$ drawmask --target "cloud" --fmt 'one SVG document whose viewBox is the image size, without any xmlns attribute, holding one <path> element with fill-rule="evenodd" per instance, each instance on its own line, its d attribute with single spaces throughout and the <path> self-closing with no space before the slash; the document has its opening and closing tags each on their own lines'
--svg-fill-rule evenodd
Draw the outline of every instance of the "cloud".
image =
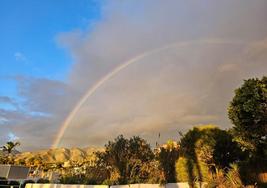
<svg viewBox="0 0 267 188">
<path fill-rule="evenodd" d="M 153 144 L 155 140 L 155 136 L 161 131 L 162 139 L 170 138 L 177 139 L 179 130 L 185 130 L 195 125 L 212 123 L 217 124 L 223 128 L 229 128 L 231 125 L 227 117 L 227 107 L 233 95 L 233 90 L 242 84 L 242 80 L 251 77 L 261 77 L 267 72 L 267 66 L 257 66 L 263 62 L 255 62 L 253 59 L 247 60 L 247 45 L 231 44 L 200 44 L 197 42 L 182 48 L 174 48 L 146 58 L 130 66 L 110 80 L 93 95 L 81 109 L 71 124 L 63 139 L 62 144 L 74 146 L 77 142 L 83 145 L 104 143 L 109 139 L 119 134 L 132 135 L 143 135 Z M 222 67 L 233 63 L 235 68 L 229 68 L 222 71 Z M 253 67 L 248 66 L 254 61 Z"/>
<path fill-rule="evenodd" d="M 267 29 L 266 21 L 267 13 L 267 2 L 259 0 L 254 1 L 244 0 L 231 1 L 227 0 L 222 2 L 207 0 L 203 2 L 189 1 L 167 1 L 149 0 L 140 2 L 130 1 L 107 1 L 102 10 L 103 18 L 88 31 L 73 31 L 61 34 L 58 38 L 59 43 L 67 49 L 75 62 L 66 82 L 37 78 L 17 77 L 19 95 L 23 98 L 24 111 L 13 112 L 4 110 L 0 111 L 2 117 L 9 120 L 9 126 L 2 126 L 4 131 L 11 132 L 18 136 L 22 143 L 21 148 L 26 150 L 49 147 L 56 136 L 60 126 L 82 95 L 100 79 L 119 65 L 143 53 L 168 45 L 176 43 L 172 48 L 164 49 L 143 58 L 123 70 L 102 85 L 86 102 L 72 121 L 64 135 L 60 145 L 69 147 L 76 146 L 102 145 L 119 134 L 123 134 L 127 136 L 140 135 L 152 143 L 158 140 L 158 132 L 162 133 L 160 143 L 169 138 L 178 139 L 178 131 L 185 131 L 194 125 L 212 123 L 217 124 L 223 128 L 229 128 L 231 124 L 227 117 L 227 106 L 233 95 L 233 90 L 241 84 L 244 79 L 266 75 L 267 69 L 266 45 Z M 50 116 L 37 116 L 40 112 Z M 187 45 L 178 45 L 182 43 L 187 43 Z"/>
<path fill-rule="evenodd" d="M 21 149 L 26 150 L 30 150 L 44 148 L 49 148 L 60 125 L 64 118 L 69 112 L 73 104 L 79 96 L 71 90 L 71 87 L 60 81 L 53 80 L 42 78 L 38 78 L 22 76 L 16 76 L 8 79 L 16 80 L 18 88 L 19 101 L 6 96 L 0 96 L 0 103 L 7 103 L 18 107 L 14 109 L 0 107 L 1 128 L 0 137 L 0 144 L 6 143 L 7 139 L 6 133 L 11 132 L 18 137 L 22 144 Z"/>
<path fill-rule="evenodd" d="M 8 121 L 9 120 L 3 117 L 0 117 L 0 125 L 3 124 L 7 123 Z"/>
<path fill-rule="evenodd" d="M 54 80 L 43 78 L 37 78 L 21 76 L 14 77 L 18 84 L 18 94 L 24 98 L 24 106 L 28 111 L 41 112 L 51 114 L 59 114 L 62 112 L 66 112 L 66 109 L 69 109 L 72 102 L 69 103 L 67 100 L 73 101 L 72 96 L 74 93 L 69 86 L 65 83 L 61 81 Z"/>
<path fill-rule="evenodd" d="M 4 96 L 0 96 L 0 102 L 3 103 L 9 103 L 13 104 L 14 102 L 10 97 Z"/>
<path fill-rule="evenodd" d="M 14 141 L 19 139 L 19 137 L 17 137 L 14 133 L 10 132 L 8 134 L 8 140 L 10 141 Z"/>
<path fill-rule="evenodd" d="M 18 52 L 14 53 L 15 60 L 21 62 L 27 62 L 27 58 L 25 56 L 22 52 Z"/>
<path fill-rule="evenodd" d="M 7 109 L 11 110 L 15 111 L 13 110 L 18 110 L 20 107 L 19 103 L 17 102 L 13 99 L 7 96 L 0 96 L 0 110 L 1 108 L 3 109 Z"/>
<path fill-rule="evenodd" d="M 263 25 L 266 15 L 266 2 L 260 1 L 254 2 L 228 1 L 220 2 L 208 1 L 204 3 L 189 1 L 169 1 L 165 3 L 158 1 L 146 1 L 141 4 L 133 1 L 116 2 L 112 1 L 105 6 L 103 14 L 103 20 L 95 25 L 93 31 L 85 33 L 75 31 L 64 35 L 60 38 L 70 50 L 76 63 L 70 76 L 72 82 L 83 92 L 95 82 L 120 64 L 142 53 L 174 43 L 189 43 L 183 47 L 175 46 L 171 49 L 165 50 L 149 56 L 128 67 L 104 84 L 87 102 L 78 113 L 66 132 L 61 144 L 72 146 L 78 143 L 82 145 L 95 144 L 101 144 L 119 134 L 132 135 L 136 134 L 143 135 L 151 142 L 155 142 L 155 137 L 160 131 L 165 138 L 177 138 L 177 130 L 185 130 L 197 124 L 214 123 L 220 125 L 223 129 L 232 126 L 227 117 L 227 106 L 233 95 L 233 90 L 241 84 L 243 79 L 256 76 L 260 77 L 266 74 L 266 56 L 258 61 L 259 55 L 251 56 L 265 49 L 263 44 L 267 35 L 267 27 Z M 252 11 L 256 12 L 253 16 L 248 13 Z M 132 11 L 127 11 L 130 6 Z"/>
</svg>

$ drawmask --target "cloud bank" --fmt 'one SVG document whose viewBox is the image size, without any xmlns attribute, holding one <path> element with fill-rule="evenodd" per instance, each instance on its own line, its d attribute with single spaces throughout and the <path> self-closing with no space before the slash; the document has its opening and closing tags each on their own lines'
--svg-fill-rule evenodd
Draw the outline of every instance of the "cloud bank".
<svg viewBox="0 0 267 188">
<path fill-rule="evenodd" d="M 21 103 L 22 107 L 12 111 L 4 109 L 0 111 L 1 117 L 7 121 L 0 121 L 1 131 L 0 136 L 3 143 L 5 132 L 12 132 L 21 139 L 23 149 L 27 150 L 49 147 L 56 136 L 59 128 L 65 118 L 83 94 L 100 79 L 119 65 L 143 53 L 172 44 L 177 44 L 172 47 L 147 56 L 124 69 L 109 80 L 96 91 L 86 102 L 75 117 L 66 131 L 61 141 L 60 146 L 72 147 L 77 146 L 102 145 L 119 134 L 123 134 L 127 136 L 139 135 L 149 140 L 153 146 L 156 141 L 162 142 L 169 138 L 178 139 L 178 131 L 188 130 L 192 125 L 211 123 L 218 124 L 222 129 L 232 126 L 227 117 L 227 106 L 233 95 L 233 90 L 241 84 L 243 79 L 266 75 L 267 69 L 267 25 L 265 24 L 267 16 L 267 2 L 263 0 L 252 1 L 244 0 L 216 2 L 209 0 L 199 2 L 193 1 L 166 1 L 148 0 L 137 3 L 138 1 L 108 1 L 103 7 L 102 12 L 103 18 L 89 31 L 72 31 L 58 35 L 59 43 L 65 47 L 71 54 L 75 62 L 66 83 L 52 80 L 17 77 L 19 95 L 24 99 Z M 14 104 L 12 100 L 2 97 L 0 99 Z M 156 137 L 161 132 L 161 139 Z"/>
</svg>

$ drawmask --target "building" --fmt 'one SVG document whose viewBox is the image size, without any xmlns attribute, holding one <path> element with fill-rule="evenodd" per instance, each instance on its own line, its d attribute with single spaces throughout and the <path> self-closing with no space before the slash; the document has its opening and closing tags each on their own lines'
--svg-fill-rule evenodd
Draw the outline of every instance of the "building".
<svg viewBox="0 0 267 188">
<path fill-rule="evenodd" d="M 27 179 L 28 177 L 29 171 L 30 169 L 28 167 L 15 165 L 0 165 L 0 177 L 9 180 L 18 180 Z"/>
</svg>

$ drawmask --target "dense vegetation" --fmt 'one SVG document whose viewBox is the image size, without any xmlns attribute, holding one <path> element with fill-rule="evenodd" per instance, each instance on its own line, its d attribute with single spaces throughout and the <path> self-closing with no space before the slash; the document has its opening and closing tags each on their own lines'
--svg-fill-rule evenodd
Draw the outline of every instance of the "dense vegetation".
<svg viewBox="0 0 267 188">
<path fill-rule="evenodd" d="M 242 86 L 235 91 L 235 95 L 230 103 L 228 111 L 229 119 L 233 122 L 233 127 L 228 130 L 222 130 L 214 125 L 208 125 L 196 126 L 184 133 L 180 133 L 179 141 L 169 141 L 165 144 L 154 149 L 143 139 L 137 136 L 128 139 L 121 135 L 110 141 L 105 146 L 104 151 L 96 153 L 96 160 L 94 165 L 86 165 L 86 162 L 82 164 L 84 170 L 76 172 L 71 171 L 61 176 L 61 183 L 103 184 L 156 183 L 181 182 L 188 181 L 193 187 L 195 182 L 208 182 L 208 187 L 242 187 L 246 184 L 251 184 L 266 185 L 267 179 L 267 92 L 267 76 L 260 79 L 253 79 L 245 80 Z"/>
</svg>

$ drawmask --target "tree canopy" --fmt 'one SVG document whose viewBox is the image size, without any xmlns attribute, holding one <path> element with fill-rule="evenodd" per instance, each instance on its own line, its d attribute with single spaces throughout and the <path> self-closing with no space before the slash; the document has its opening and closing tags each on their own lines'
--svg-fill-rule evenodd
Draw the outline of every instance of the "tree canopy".
<svg viewBox="0 0 267 188">
<path fill-rule="evenodd" d="M 227 131 L 219 129 L 219 128 L 213 125 L 207 125 L 195 127 L 187 132 L 181 139 L 180 143 L 181 147 L 181 151 L 182 155 L 193 160 L 193 161 L 197 162 L 198 160 L 205 163 L 210 167 L 217 167 L 222 168 L 229 167 L 230 164 L 238 160 L 240 151 L 236 143 L 232 141 L 233 139 L 231 135 Z"/>
<path fill-rule="evenodd" d="M 15 147 L 20 145 L 20 142 L 15 142 L 9 141 L 3 146 L 2 147 L 3 151 L 9 152 L 7 153 L 10 154 L 15 148 Z"/>
<path fill-rule="evenodd" d="M 262 79 L 255 78 L 249 79 L 244 81 L 243 85 L 239 88 L 235 90 L 235 95 L 230 103 L 228 110 L 228 115 L 230 119 L 234 125 L 233 132 L 236 141 L 239 143 L 243 150 L 249 151 L 252 154 L 263 155 L 264 153 L 263 149 L 267 147 L 266 140 L 267 142 L 267 77 L 263 77 Z"/>
<path fill-rule="evenodd" d="M 135 136 L 129 139 L 127 139 L 120 135 L 113 141 L 109 141 L 105 146 L 105 151 L 97 153 L 98 159 L 99 159 L 98 164 L 107 168 L 110 172 L 110 179 L 115 183 L 127 183 L 131 180 L 135 181 L 137 179 L 146 178 L 139 175 L 143 175 L 142 174 L 139 167 L 143 164 L 151 162 L 153 160 L 154 156 L 149 144 L 143 139 L 139 137 Z M 133 183 L 135 182 L 130 182 Z"/>
<path fill-rule="evenodd" d="M 167 143 L 159 148 L 159 152 L 157 154 L 157 158 L 159 162 L 163 172 L 165 181 L 169 183 L 177 182 L 176 181 L 176 177 L 175 164 L 179 156 L 179 145 L 175 142 L 171 140 L 170 139 Z"/>
</svg>

